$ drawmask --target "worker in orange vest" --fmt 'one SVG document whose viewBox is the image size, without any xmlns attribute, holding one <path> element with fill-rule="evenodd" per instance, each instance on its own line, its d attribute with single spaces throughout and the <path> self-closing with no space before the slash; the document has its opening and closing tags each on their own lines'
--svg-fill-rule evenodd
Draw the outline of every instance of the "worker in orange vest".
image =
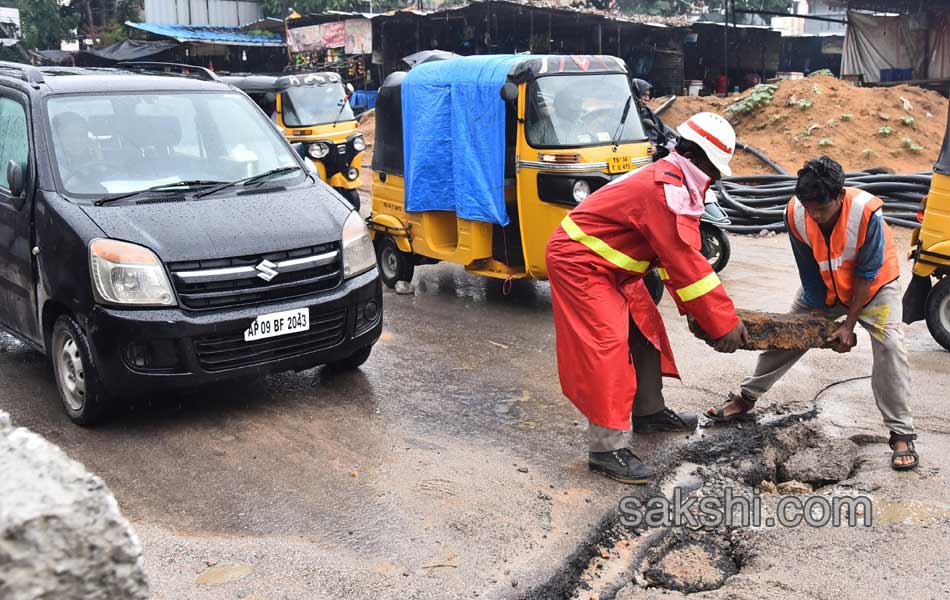
<svg viewBox="0 0 950 600">
<path fill-rule="evenodd" d="M 903 332 L 899 263 L 892 233 L 881 214 L 882 201 L 868 192 L 844 186 L 845 176 L 841 165 L 826 156 L 805 163 L 798 173 L 796 193 L 787 206 L 785 220 L 802 285 L 793 303 L 792 312 L 816 312 L 831 318 L 847 317 L 829 341 L 837 352 L 849 352 L 856 344 L 855 327 L 858 322 L 870 333 L 873 358 L 871 382 L 873 394 L 886 426 L 890 429 L 891 465 L 896 470 L 914 469 L 919 464 L 910 404 L 910 373 Z M 769 390 L 805 353 L 797 350 L 771 350 L 760 355 L 753 375 L 744 380 L 738 393 L 730 394 L 724 406 L 708 409 L 707 416 L 714 421 L 725 422 L 748 418 L 756 400 Z"/>
<path fill-rule="evenodd" d="M 719 115 L 699 112 L 677 128 L 681 138 L 674 152 L 654 163 L 611 182 L 590 195 L 565 217 L 548 242 L 546 260 L 552 295 L 559 376 L 563 392 L 589 420 L 589 469 L 625 483 L 647 483 L 654 471 L 627 448 L 627 432 L 632 427 L 635 432 L 692 431 L 697 426 L 697 416 L 675 412 L 665 407 L 661 381 L 663 375 L 679 377 L 661 317 L 643 281 L 643 276 L 656 267 L 682 313 L 692 316 L 721 352 L 733 352 L 749 337 L 718 277 L 700 252 L 699 216 L 704 212 L 704 194 L 721 173 L 730 174 L 729 163 L 735 149 L 735 134 L 730 124 Z"/>
</svg>

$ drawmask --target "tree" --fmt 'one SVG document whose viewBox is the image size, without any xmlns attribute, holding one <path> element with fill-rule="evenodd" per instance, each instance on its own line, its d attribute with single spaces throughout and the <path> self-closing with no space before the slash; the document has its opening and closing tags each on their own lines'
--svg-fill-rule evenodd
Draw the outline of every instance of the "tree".
<svg viewBox="0 0 950 600">
<path fill-rule="evenodd" d="M 355 11 L 364 11 L 368 9 L 370 4 L 370 0 L 262 0 L 265 15 L 278 18 L 285 18 L 291 8 L 301 15 L 318 13 L 328 10 Z M 405 0 L 401 2 L 397 0 L 372 0 L 373 11 L 379 12 L 403 6 L 416 4 L 413 0 Z"/>
<path fill-rule="evenodd" d="M 19 0 L 16 4 L 20 11 L 21 25 L 24 47 L 32 49 L 59 49 L 63 41 L 74 37 L 73 31 L 79 26 L 79 16 L 73 13 L 72 8 L 68 5 L 63 5 L 57 0 Z"/>
<path fill-rule="evenodd" d="M 664 16 L 686 15 L 691 13 L 712 12 L 722 13 L 725 0 L 609 0 L 588 0 L 589 4 L 597 8 L 604 9 L 614 5 L 625 13 Z M 734 8 L 744 10 L 761 10 L 777 12 L 784 12 L 788 10 L 789 4 L 788 0 L 735 0 Z"/>
</svg>

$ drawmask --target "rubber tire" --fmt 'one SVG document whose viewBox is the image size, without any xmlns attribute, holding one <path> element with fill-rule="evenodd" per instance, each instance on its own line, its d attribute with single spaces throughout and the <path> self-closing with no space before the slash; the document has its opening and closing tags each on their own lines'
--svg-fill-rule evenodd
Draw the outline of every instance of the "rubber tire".
<svg viewBox="0 0 950 600">
<path fill-rule="evenodd" d="M 944 276 L 933 288 L 928 296 L 926 306 L 926 320 L 929 331 L 936 341 L 950 352 L 950 276 Z M 941 315 L 941 308 L 944 313 Z"/>
<path fill-rule="evenodd" d="M 655 268 L 644 275 L 643 280 L 655 304 L 658 305 L 663 297 L 665 287 Z"/>
<path fill-rule="evenodd" d="M 357 369 L 367 361 L 371 354 L 373 347 L 372 344 L 358 350 L 350 356 L 340 360 L 327 364 L 328 368 L 335 372 L 343 372 Z"/>
<path fill-rule="evenodd" d="M 726 231 L 717 226 L 705 223 L 700 223 L 701 238 L 711 237 L 715 238 L 719 244 L 720 252 L 715 261 L 711 261 L 710 264 L 716 273 L 723 270 L 731 258 L 731 244 Z M 708 259 L 710 258 L 708 254 L 709 248 L 707 244 L 703 242 L 702 247 L 702 253 Z"/>
<path fill-rule="evenodd" d="M 116 403 L 106 392 L 91 353 L 89 341 L 85 333 L 71 315 L 61 315 L 54 324 L 50 336 L 49 353 L 56 385 L 65 412 L 72 422 L 80 426 L 89 427 L 105 422 L 112 414 Z M 56 354 L 62 351 L 57 348 L 64 334 L 68 334 L 75 342 L 80 355 L 85 383 L 85 396 L 83 405 L 78 411 L 71 408 L 66 400 L 65 390 L 61 389 Z"/>
<path fill-rule="evenodd" d="M 353 189 L 337 188 L 338 193 L 358 212 L 359 212 L 361 204 L 361 198 L 358 189 Z"/>
<path fill-rule="evenodd" d="M 376 245 L 377 259 L 381 280 L 388 287 L 393 289 L 398 281 L 411 281 L 414 274 L 414 264 L 412 255 L 401 251 L 392 237 L 388 236 L 379 237 Z"/>
</svg>

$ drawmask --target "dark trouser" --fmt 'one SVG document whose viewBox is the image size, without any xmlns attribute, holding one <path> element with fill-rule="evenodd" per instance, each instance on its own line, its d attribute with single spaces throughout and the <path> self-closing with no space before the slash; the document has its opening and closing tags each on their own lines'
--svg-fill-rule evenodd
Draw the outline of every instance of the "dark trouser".
<svg viewBox="0 0 950 600">
<path fill-rule="evenodd" d="M 632 408 L 632 416 L 647 416 L 661 411 L 666 407 L 662 392 L 661 353 L 645 338 L 631 318 L 629 326 L 629 343 L 636 375 L 637 389 Z M 622 448 L 627 446 L 627 431 L 602 427 L 589 422 L 589 451 L 594 452 L 605 452 Z"/>
</svg>

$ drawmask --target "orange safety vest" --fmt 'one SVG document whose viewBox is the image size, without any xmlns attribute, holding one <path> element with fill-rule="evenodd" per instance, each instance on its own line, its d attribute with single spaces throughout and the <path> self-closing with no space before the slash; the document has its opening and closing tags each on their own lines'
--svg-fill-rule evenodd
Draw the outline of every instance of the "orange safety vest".
<svg viewBox="0 0 950 600">
<path fill-rule="evenodd" d="M 856 188 L 846 187 L 840 215 L 830 236 L 826 238 L 819 226 L 807 213 L 797 197 L 793 197 L 787 207 L 787 220 L 791 234 L 811 248 L 827 290 L 825 302 L 827 306 L 833 306 L 837 300 L 847 306 L 852 297 L 852 282 L 859 252 L 865 241 L 869 220 L 874 213 L 882 208 L 883 201 L 869 193 Z M 882 223 L 885 242 L 883 265 L 871 286 L 868 302 L 873 298 L 881 287 L 899 278 L 899 264 L 891 230 L 886 223 Z"/>
</svg>

